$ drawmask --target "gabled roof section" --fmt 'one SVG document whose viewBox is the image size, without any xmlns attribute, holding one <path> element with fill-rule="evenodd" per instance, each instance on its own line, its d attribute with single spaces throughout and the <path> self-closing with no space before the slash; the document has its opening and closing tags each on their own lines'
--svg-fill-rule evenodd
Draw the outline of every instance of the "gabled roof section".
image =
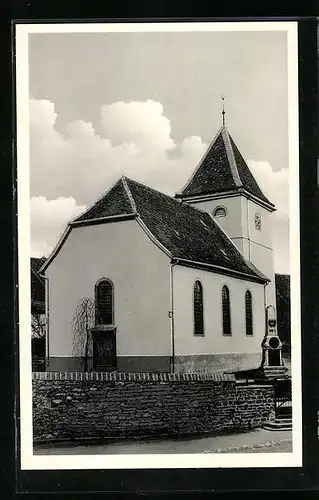
<svg viewBox="0 0 319 500">
<path fill-rule="evenodd" d="M 244 274 L 249 279 L 266 282 L 267 278 L 263 276 L 254 268 L 246 263 L 242 255 L 220 227 L 208 213 L 176 200 L 171 197 L 130 179 L 126 178 L 126 182 L 134 200 L 138 215 L 148 230 L 153 236 L 174 258 L 209 266 L 222 269 Z"/>
<path fill-rule="evenodd" d="M 93 220 L 117 216 L 135 214 L 135 208 L 132 204 L 129 193 L 126 186 L 124 177 L 122 177 L 110 190 L 99 199 L 95 204 L 73 221 L 73 223 L 86 221 L 87 220 Z"/>
<path fill-rule="evenodd" d="M 177 260 L 179 264 L 200 268 L 203 267 L 221 273 L 233 275 L 239 278 L 265 283 L 269 280 L 262 275 L 246 261 L 233 243 L 209 214 L 151 188 L 123 176 L 99 201 L 77 219 L 69 224 L 68 229 L 51 255 L 41 269 L 45 270 L 63 245 L 71 230 L 78 225 L 93 224 L 104 224 L 110 222 L 118 222 L 134 217 L 152 241 L 173 260 Z"/>
<path fill-rule="evenodd" d="M 192 196 L 206 195 L 231 191 L 245 191 L 258 198 L 263 202 L 273 207 L 273 205 L 262 192 L 240 152 L 225 126 L 222 126 L 213 140 L 194 173 L 180 194 L 176 195 L 176 197 L 184 198 Z"/>
</svg>

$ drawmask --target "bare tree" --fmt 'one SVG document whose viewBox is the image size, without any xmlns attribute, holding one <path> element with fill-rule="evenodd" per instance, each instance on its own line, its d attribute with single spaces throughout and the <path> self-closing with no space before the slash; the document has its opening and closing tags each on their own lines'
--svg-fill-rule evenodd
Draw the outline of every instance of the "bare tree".
<svg viewBox="0 0 319 500">
<path fill-rule="evenodd" d="M 90 330 L 94 325 L 94 314 L 95 312 L 94 301 L 92 297 L 85 297 L 81 299 L 77 304 L 74 316 L 72 321 L 73 341 L 73 355 L 77 357 L 82 357 L 84 352 L 85 364 L 85 371 L 89 370 L 88 369 L 88 362 L 90 342 Z"/>
<path fill-rule="evenodd" d="M 32 338 L 38 338 L 36 339 L 44 338 L 46 333 L 46 320 L 45 315 L 36 313 L 37 314 L 32 314 L 31 322 L 31 326 Z"/>
</svg>

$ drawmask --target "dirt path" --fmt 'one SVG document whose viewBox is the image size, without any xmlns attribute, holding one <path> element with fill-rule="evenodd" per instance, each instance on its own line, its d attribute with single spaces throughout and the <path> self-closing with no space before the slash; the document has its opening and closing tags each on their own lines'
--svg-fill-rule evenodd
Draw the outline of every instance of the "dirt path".
<svg viewBox="0 0 319 500">
<path fill-rule="evenodd" d="M 205 453 L 247 453 L 282 452 L 286 453 L 292 451 L 291 447 L 292 435 L 291 431 L 269 431 L 261 429 L 248 432 L 231 435 L 174 440 L 170 439 L 164 440 L 136 441 L 138 440 L 114 443 L 110 443 L 81 445 L 72 444 L 58 445 L 39 445 L 34 449 L 34 453 L 38 455 L 76 455 L 99 454 L 152 454 Z"/>
</svg>

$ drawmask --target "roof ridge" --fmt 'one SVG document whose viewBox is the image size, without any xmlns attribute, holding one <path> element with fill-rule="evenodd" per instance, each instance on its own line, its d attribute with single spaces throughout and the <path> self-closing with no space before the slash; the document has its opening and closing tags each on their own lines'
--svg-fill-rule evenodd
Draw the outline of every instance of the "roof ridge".
<svg viewBox="0 0 319 500">
<path fill-rule="evenodd" d="M 232 149 L 234 155 L 235 157 L 234 147 L 236 151 L 239 158 L 242 162 L 240 169 L 242 174 L 239 174 L 239 177 L 242 181 L 242 175 L 244 175 L 243 188 L 249 193 L 270 205 L 275 206 L 268 198 L 264 191 L 260 186 L 254 174 L 250 168 L 247 161 L 246 161 L 234 140 L 230 135 L 229 137 Z M 253 182 L 253 186 L 249 186 L 247 179 L 245 181 L 245 174 L 243 170 L 246 169 Z M 238 164 L 236 159 L 236 165 L 238 171 Z M 256 193 L 255 188 L 258 188 Z"/>
<path fill-rule="evenodd" d="M 232 145 L 230 140 L 229 133 L 226 127 L 223 127 L 222 133 L 222 137 L 224 142 L 226 153 L 228 160 L 232 176 L 236 187 L 243 187 L 243 183 L 241 179 L 239 174 L 235 157 Z"/>
<path fill-rule="evenodd" d="M 223 124 L 219 129 L 210 143 L 206 151 L 202 157 L 199 163 L 195 169 L 193 173 L 184 186 L 180 191 L 181 195 L 187 188 L 188 187 L 198 171 L 202 164 L 205 160 L 214 144 L 225 126 Z M 178 194 L 176 193 L 175 197 Z"/>
<path fill-rule="evenodd" d="M 126 177 L 125 179 L 144 187 L 144 188 L 148 189 L 168 198 L 178 205 L 180 206 L 181 204 L 189 210 L 198 212 L 204 215 L 211 217 L 215 223 L 217 223 L 216 222 L 209 213 L 205 210 L 194 206 L 177 199 L 173 196 L 165 193 L 149 186 L 142 183 Z"/>
<path fill-rule="evenodd" d="M 142 183 L 134 180 L 127 177 L 125 177 L 125 181 L 129 181 L 137 184 L 149 190 L 154 191 L 159 194 L 168 198 L 180 206 L 181 204 L 188 209 L 192 211 L 200 212 L 200 213 L 210 217 L 217 224 L 218 224 L 218 227 L 221 227 L 210 214 L 205 210 L 195 206 L 189 204 L 189 203 L 182 201 L 184 200 L 179 200 L 170 195 Z M 130 190 L 130 192 L 134 201 L 133 195 Z M 228 233 L 225 233 L 228 238 L 229 238 L 227 234 Z M 236 245 L 235 246 L 237 249 Z"/>
<path fill-rule="evenodd" d="M 125 191 L 129 199 L 133 211 L 136 215 L 138 213 L 135 201 L 132 193 L 127 183 L 127 178 L 123 175 L 121 178 Z"/>
<path fill-rule="evenodd" d="M 174 196 L 167 194 L 159 190 L 137 181 L 127 177 L 125 177 L 125 180 L 136 184 L 145 188 L 148 190 L 156 192 L 156 193 L 168 198 L 174 202 L 175 203 L 179 205 L 182 203 L 181 201 L 174 198 Z M 195 207 L 191 207 L 189 204 L 183 203 L 183 206 L 188 206 L 192 208 L 196 208 Z"/>
<path fill-rule="evenodd" d="M 76 221 L 77 219 L 81 217 L 86 213 L 88 212 L 101 201 L 105 198 L 110 191 L 120 182 L 120 179 L 118 177 L 117 180 L 105 191 L 103 191 L 103 192 L 98 199 L 83 210 L 80 214 L 76 216 L 76 218 L 68 222 L 68 224 L 72 224 L 71 223 Z"/>
</svg>

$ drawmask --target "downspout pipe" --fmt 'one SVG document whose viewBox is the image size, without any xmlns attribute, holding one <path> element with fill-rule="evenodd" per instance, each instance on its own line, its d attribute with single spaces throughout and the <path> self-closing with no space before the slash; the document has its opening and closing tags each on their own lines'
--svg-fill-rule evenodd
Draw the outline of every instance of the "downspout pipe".
<svg viewBox="0 0 319 500">
<path fill-rule="evenodd" d="M 171 330 L 171 372 L 174 373 L 175 371 L 175 335 L 174 314 L 174 286 L 173 273 L 173 269 L 176 264 L 178 264 L 178 260 L 176 259 L 172 259 L 170 263 L 170 308 Z"/>
<path fill-rule="evenodd" d="M 262 343 L 262 361 L 261 366 L 264 366 L 266 359 L 265 360 L 264 342 L 265 337 L 266 339 L 267 333 L 267 326 L 266 307 L 266 287 L 269 283 L 270 282 L 266 282 L 263 286 L 264 304 L 264 335 Z"/>
<path fill-rule="evenodd" d="M 46 360 L 45 364 L 47 368 L 49 365 L 49 313 L 49 279 L 43 274 L 39 274 L 40 277 L 45 280 L 45 307 L 46 327 Z"/>
</svg>

